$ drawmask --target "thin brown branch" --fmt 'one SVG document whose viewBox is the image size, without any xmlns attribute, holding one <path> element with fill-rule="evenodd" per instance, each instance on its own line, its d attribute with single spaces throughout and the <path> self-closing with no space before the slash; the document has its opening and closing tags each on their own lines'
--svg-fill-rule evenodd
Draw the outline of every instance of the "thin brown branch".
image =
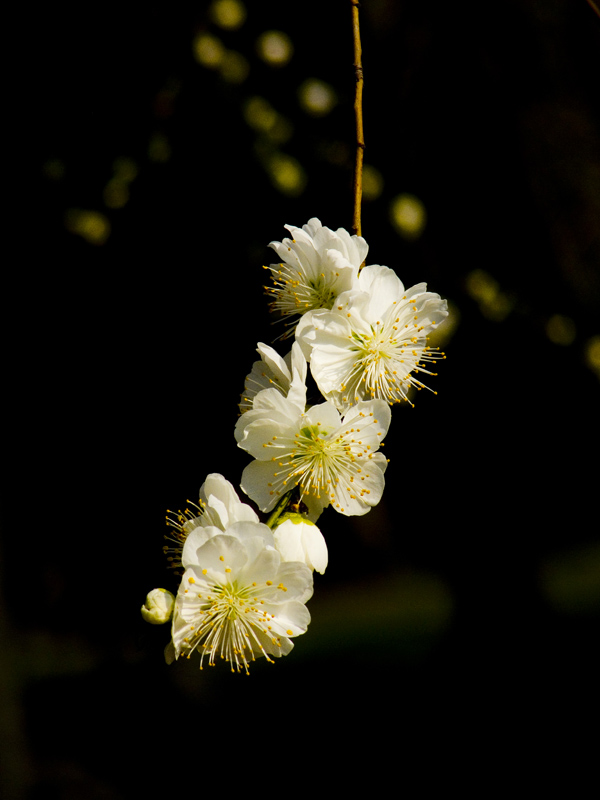
<svg viewBox="0 0 600 800">
<path fill-rule="evenodd" d="M 359 20 L 359 0 L 351 0 L 354 49 L 355 93 L 354 108 L 356 128 L 356 150 L 353 189 L 354 202 L 353 209 L 353 230 L 356 235 L 361 235 L 361 213 L 362 191 L 364 140 L 362 106 L 363 82 L 362 53 Z"/>
<path fill-rule="evenodd" d="M 600 10 L 597 4 L 591 0 L 587 0 L 588 5 L 590 6 L 600 19 Z"/>
</svg>

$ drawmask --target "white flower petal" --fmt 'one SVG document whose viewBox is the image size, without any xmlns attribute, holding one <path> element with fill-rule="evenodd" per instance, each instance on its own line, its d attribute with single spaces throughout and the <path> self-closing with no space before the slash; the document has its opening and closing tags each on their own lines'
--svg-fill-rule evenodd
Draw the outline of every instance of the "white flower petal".
<svg viewBox="0 0 600 800">
<path fill-rule="evenodd" d="M 239 446 L 251 454 L 255 458 L 262 460 L 270 460 L 273 456 L 273 448 L 269 449 L 269 442 L 274 446 L 276 442 L 289 441 L 290 422 L 286 425 L 279 420 L 275 421 L 270 419 L 256 419 L 245 426 L 242 422 L 252 411 L 238 420 L 234 433 Z"/>
<path fill-rule="evenodd" d="M 281 556 L 275 548 L 271 531 L 262 523 L 238 522 L 213 536 L 196 550 L 197 564 L 185 570 L 176 600 L 172 626 L 172 643 L 164 653 L 168 662 L 199 649 L 201 669 L 205 657 L 212 666 L 218 657 L 228 661 L 232 671 L 248 671 L 249 663 L 258 656 L 280 656 L 290 652 L 292 645 L 290 639 L 305 632 L 311 617 L 304 605 L 312 593 L 312 573 L 304 563 L 281 563 Z"/>
<path fill-rule="evenodd" d="M 258 522 L 258 517 L 252 508 L 246 504 L 241 502 L 231 483 L 218 473 L 210 473 L 200 489 L 200 504 L 204 509 L 204 513 L 200 518 L 200 526 L 215 525 L 224 530 L 231 524 L 238 521 L 249 521 Z"/>
<path fill-rule="evenodd" d="M 380 398 L 391 404 L 407 399 L 409 387 L 427 388 L 417 373 L 432 374 L 429 365 L 445 356 L 427 344 L 429 332 L 447 317 L 447 303 L 436 294 L 427 291 L 424 283 L 406 290 L 394 272 L 387 267 L 375 265 L 363 268 L 358 280 L 359 290 L 350 290 L 339 295 L 331 310 L 320 310 L 304 316 L 298 325 L 297 336 L 306 359 L 310 361 L 312 374 L 321 392 L 343 412 L 361 400 Z"/>
<path fill-rule="evenodd" d="M 300 499 L 309 507 L 309 519 L 316 520 L 323 509 L 332 502 L 338 511 L 348 515 L 365 513 L 380 499 L 383 488 L 383 474 L 377 462 L 371 462 L 390 423 L 389 409 L 383 401 L 363 402 L 351 415 L 347 424 L 331 402 L 311 407 L 306 413 L 296 412 L 296 419 L 290 412 L 290 421 L 287 427 L 280 423 L 284 416 L 280 414 L 276 425 L 268 418 L 268 409 L 255 409 L 241 417 L 236 428 L 236 438 L 240 447 L 248 451 L 257 460 L 246 467 L 242 475 L 241 488 L 265 511 L 271 510 L 281 496 L 298 486 L 300 490 Z M 364 468 L 369 465 L 369 481 L 364 483 Z M 355 485 L 355 493 L 351 485 L 356 480 L 361 481 Z"/>
<path fill-rule="evenodd" d="M 264 512 L 271 511 L 286 489 L 282 491 L 278 488 L 277 471 L 271 461 L 264 461 L 254 460 L 243 471 L 240 485 L 242 489 L 258 506 Z"/>
<path fill-rule="evenodd" d="M 273 534 L 276 546 L 281 555 L 284 562 L 291 561 L 302 561 L 311 569 L 324 574 L 328 561 L 328 553 L 325 539 L 317 526 L 301 519 L 299 521 L 289 518 L 276 527 Z"/>
<path fill-rule="evenodd" d="M 271 242 L 269 246 L 276 252 L 281 262 L 269 266 L 275 287 L 266 289 L 273 299 L 271 306 L 272 310 L 291 319 L 286 324 L 292 326 L 302 314 L 312 309 L 331 308 L 335 297 L 343 292 L 356 287 L 359 269 L 368 250 L 365 240 L 360 237 L 352 236 L 343 229 L 333 231 L 323 226 L 318 218 L 313 218 L 301 228 L 286 225 L 293 238 L 277 242 Z M 285 335 L 291 334 L 291 328 Z"/>
<path fill-rule="evenodd" d="M 288 387 L 291 380 L 291 374 L 288 366 L 283 358 L 271 347 L 262 343 L 258 343 L 257 350 L 261 356 L 262 361 L 263 361 L 283 387 Z"/>
<path fill-rule="evenodd" d="M 207 526 L 194 529 L 187 537 L 184 543 L 181 556 L 181 562 L 185 569 L 191 566 L 198 565 L 198 551 L 209 539 L 222 533 L 222 529 L 215 526 Z"/>
</svg>

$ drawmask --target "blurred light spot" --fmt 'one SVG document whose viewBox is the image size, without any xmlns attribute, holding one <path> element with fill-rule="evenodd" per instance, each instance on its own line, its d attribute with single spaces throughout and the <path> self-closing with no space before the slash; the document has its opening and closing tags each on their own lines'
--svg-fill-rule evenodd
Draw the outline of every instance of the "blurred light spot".
<svg viewBox="0 0 600 800">
<path fill-rule="evenodd" d="M 469 273 L 467 277 L 466 284 L 467 291 L 471 297 L 479 302 L 488 303 L 493 302 L 499 291 L 499 283 L 488 273 L 481 269 L 476 269 Z"/>
<path fill-rule="evenodd" d="M 155 133 L 151 136 L 148 148 L 148 157 L 151 161 L 161 163 L 167 162 L 171 157 L 171 148 L 167 137 L 161 133 Z"/>
<path fill-rule="evenodd" d="M 43 173 L 46 177 L 52 180 L 60 180 L 64 177 L 65 171 L 65 165 L 63 161 L 59 159 L 51 159 L 46 161 L 42 167 Z"/>
<path fill-rule="evenodd" d="M 357 652 L 361 648 L 381 650 L 383 645 L 387 653 L 410 655 L 418 658 L 426 654 L 448 627 L 454 614 L 454 599 L 447 585 L 434 574 L 408 570 L 401 575 L 382 575 L 370 585 L 353 585 L 351 592 L 344 585 L 334 589 L 321 604 L 309 646 L 321 650 Z"/>
<path fill-rule="evenodd" d="M 225 29 L 232 30 L 238 29 L 244 22 L 246 18 L 246 10 L 243 4 L 237 0 L 215 0 L 210 7 L 210 17 L 216 24 Z"/>
<path fill-rule="evenodd" d="M 373 200 L 380 196 L 380 195 L 383 190 L 384 182 L 382 174 L 375 168 L 369 165 L 363 165 L 363 196 L 365 200 Z"/>
<path fill-rule="evenodd" d="M 540 571 L 540 587 L 547 601 L 559 610 L 571 613 L 585 613 L 591 611 L 600 612 L 600 545 L 595 544 L 548 558 L 542 563 Z"/>
<path fill-rule="evenodd" d="M 228 50 L 220 66 L 221 76 L 230 83 L 241 83 L 248 77 L 249 71 L 249 64 L 246 58 L 241 54 L 236 51 Z"/>
<path fill-rule="evenodd" d="M 492 321 L 499 322 L 505 320 L 512 310 L 514 302 L 508 295 L 503 292 L 499 292 L 492 303 L 480 305 L 480 308 L 483 315 Z"/>
<path fill-rule="evenodd" d="M 226 51 L 220 39 L 208 33 L 202 32 L 197 35 L 193 42 L 193 49 L 194 55 L 197 61 L 204 66 L 211 69 L 215 69 L 220 66 L 225 56 Z"/>
<path fill-rule="evenodd" d="M 272 142 L 280 144 L 290 139 L 293 132 L 293 126 L 289 121 L 275 110 L 265 98 L 255 96 L 248 99 L 244 107 L 244 116 L 247 122 L 254 130 L 267 135 Z"/>
<path fill-rule="evenodd" d="M 469 295 L 478 302 L 481 313 L 490 320 L 498 322 L 503 321 L 510 313 L 514 305 L 514 300 L 501 290 L 498 282 L 488 273 L 480 268 L 469 273 L 466 280 L 466 288 Z"/>
<path fill-rule="evenodd" d="M 276 144 L 281 144 L 289 140 L 293 133 L 293 127 L 292 123 L 281 115 L 278 115 L 276 123 L 269 131 L 268 136 L 271 141 Z"/>
<path fill-rule="evenodd" d="M 132 181 L 137 177 L 139 170 L 137 164 L 133 159 L 126 157 L 122 157 L 115 160 L 113 164 L 113 170 L 115 177 L 122 181 L 127 183 Z"/>
<path fill-rule="evenodd" d="M 400 194 L 392 201 L 391 210 L 391 217 L 394 224 L 400 235 L 407 239 L 417 239 L 422 233 L 426 224 L 426 211 L 422 202 L 416 197 L 410 194 Z"/>
<path fill-rule="evenodd" d="M 266 99 L 256 96 L 248 99 L 244 107 L 244 116 L 247 122 L 253 129 L 264 132 L 268 132 L 277 122 L 278 114 Z"/>
<path fill-rule="evenodd" d="M 80 236 L 90 243 L 96 245 L 101 245 L 105 243 L 110 234 L 110 223 L 106 217 L 99 212 L 91 210 L 69 209 L 65 216 L 65 226 L 71 232 Z"/>
<path fill-rule="evenodd" d="M 324 116 L 330 112 L 337 102 L 337 98 L 333 89 L 329 84 L 317 79 L 308 79 L 302 83 L 299 89 L 299 96 L 300 104 L 304 111 L 314 116 Z"/>
<path fill-rule="evenodd" d="M 127 183 L 114 177 L 106 186 L 103 193 L 103 197 L 105 205 L 110 208 L 117 209 L 124 207 L 129 199 L 129 188 Z"/>
<path fill-rule="evenodd" d="M 114 176 L 108 183 L 105 188 L 103 194 L 104 203 L 108 208 L 117 209 L 124 207 L 130 199 L 129 184 L 137 177 L 139 170 L 138 166 L 134 160 L 128 157 L 120 157 L 115 160 L 112 165 Z"/>
<path fill-rule="evenodd" d="M 289 156 L 279 154 L 272 157 L 268 163 L 270 176 L 274 185 L 283 193 L 290 196 L 297 196 L 301 194 L 305 187 L 306 183 L 306 175 L 300 163 L 295 159 Z"/>
<path fill-rule="evenodd" d="M 562 315 L 556 314 L 549 319 L 546 325 L 546 333 L 549 339 L 554 343 L 560 345 L 568 345 L 572 344 L 576 336 L 576 332 L 575 325 L 572 319 Z"/>
<path fill-rule="evenodd" d="M 585 349 L 585 357 L 588 367 L 594 371 L 600 379 L 600 334 L 592 337 L 587 341 Z"/>
<path fill-rule="evenodd" d="M 293 54 L 293 46 L 291 40 L 285 33 L 278 31 L 267 31 L 261 35 L 257 41 L 256 47 L 259 57 L 271 66 L 281 67 L 288 63 Z"/>
</svg>

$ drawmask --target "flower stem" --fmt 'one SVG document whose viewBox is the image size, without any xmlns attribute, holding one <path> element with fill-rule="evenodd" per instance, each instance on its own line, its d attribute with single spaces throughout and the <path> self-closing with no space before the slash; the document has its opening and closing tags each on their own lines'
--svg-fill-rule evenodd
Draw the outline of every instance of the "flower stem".
<svg viewBox="0 0 600 800">
<path fill-rule="evenodd" d="M 353 188 L 354 203 L 353 210 L 353 230 L 356 235 L 361 235 L 361 212 L 362 190 L 363 156 L 365 145 L 364 140 L 362 106 L 363 81 L 362 54 L 359 20 L 359 0 L 351 0 L 354 50 L 355 89 L 355 96 L 354 105 L 356 132 L 356 151 Z"/>
<path fill-rule="evenodd" d="M 283 496 L 277 504 L 268 519 L 267 519 L 265 524 L 270 528 L 274 528 L 278 519 L 286 509 L 293 493 L 295 489 L 292 489 Z"/>
</svg>

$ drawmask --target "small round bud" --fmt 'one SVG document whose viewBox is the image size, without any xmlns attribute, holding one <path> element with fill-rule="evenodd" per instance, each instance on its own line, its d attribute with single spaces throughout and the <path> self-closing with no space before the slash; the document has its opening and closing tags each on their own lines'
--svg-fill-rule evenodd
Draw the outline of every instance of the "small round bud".
<svg viewBox="0 0 600 800">
<path fill-rule="evenodd" d="M 299 513 L 288 512 L 280 516 L 273 532 L 276 547 L 280 554 L 283 561 L 302 561 L 311 569 L 324 574 L 328 561 L 328 553 L 325 539 L 317 526 Z"/>
<path fill-rule="evenodd" d="M 145 604 L 141 607 L 141 613 L 144 620 L 151 624 L 163 624 L 170 621 L 173 611 L 175 600 L 174 595 L 167 590 L 161 588 L 157 588 L 148 593 Z"/>
</svg>

